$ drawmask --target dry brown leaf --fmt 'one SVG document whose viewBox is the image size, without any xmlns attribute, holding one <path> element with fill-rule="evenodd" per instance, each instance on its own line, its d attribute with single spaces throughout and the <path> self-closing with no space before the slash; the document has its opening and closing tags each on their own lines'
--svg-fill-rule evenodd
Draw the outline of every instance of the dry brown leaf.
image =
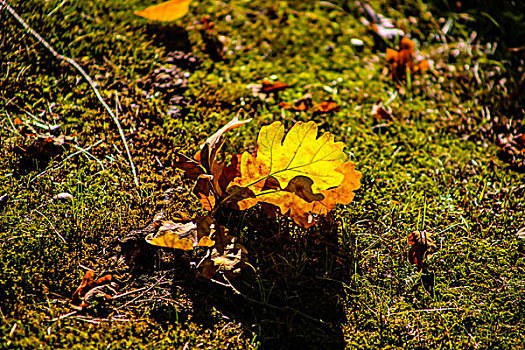
<svg viewBox="0 0 525 350">
<path fill-rule="evenodd" d="M 198 198 L 202 205 L 205 210 L 211 211 L 215 207 L 216 199 L 214 192 L 212 188 L 212 182 L 214 179 L 212 175 L 202 174 L 197 179 L 192 190 L 192 191 Z"/>
<path fill-rule="evenodd" d="M 432 239 L 432 234 L 426 231 L 413 231 L 408 235 L 408 240 L 411 246 L 408 255 L 408 259 L 411 263 L 416 264 L 420 271 L 423 267 L 423 261 L 428 250 L 438 249 L 436 245 Z"/>
<path fill-rule="evenodd" d="M 202 262 L 202 276 L 206 278 L 212 278 L 217 273 L 225 274 L 229 277 L 233 277 L 240 272 L 240 271 L 247 259 L 247 250 L 243 245 L 237 242 L 237 238 L 228 235 L 228 230 L 222 226 L 219 226 L 217 230 L 213 230 L 215 241 L 215 245 L 212 249 L 209 257 Z"/>
<path fill-rule="evenodd" d="M 321 103 L 314 105 L 312 111 L 314 115 L 328 114 L 338 112 L 340 111 L 340 107 L 332 98 L 328 98 L 330 99 L 321 102 Z"/>
<path fill-rule="evenodd" d="M 195 156 L 198 162 L 206 169 L 207 173 L 211 175 L 215 175 L 212 168 L 217 166 L 217 155 L 221 147 L 223 142 L 221 139 L 224 133 L 229 130 L 236 128 L 245 124 L 251 121 L 253 119 L 239 120 L 239 115 L 237 115 L 228 123 L 207 139 L 201 147 L 201 149 Z"/>
<path fill-rule="evenodd" d="M 198 178 L 202 173 L 203 175 L 205 171 L 201 165 L 196 161 L 182 154 L 178 153 L 177 152 L 175 161 L 173 164 L 174 167 L 183 170 L 185 177 L 194 180 Z"/>
<path fill-rule="evenodd" d="M 94 281 L 95 273 L 89 269 L 85 274 L 81 283 L 81 284 L 73 294 L 71 301 L 71 305 L 73 308 L 81 310 L 88 306 L 88 301 L 95 296 L 100 295 L 104 296 L 106 299 L 110 299 L 111 295 L 103 291 L 101 287 L 108 286 L 108 287 L 112 284 L 117 285 L 112 283 L 113 275 L 106 275 Z"/>
</svg>

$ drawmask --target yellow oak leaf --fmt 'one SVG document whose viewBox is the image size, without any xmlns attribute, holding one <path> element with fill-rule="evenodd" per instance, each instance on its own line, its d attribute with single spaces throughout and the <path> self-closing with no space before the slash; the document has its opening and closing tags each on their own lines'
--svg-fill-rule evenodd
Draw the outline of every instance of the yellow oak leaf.
<svg viewBox="0 0 525 350">
<path fill-rule="evenodd" d="M 243 153 L 241 160 L 241 176 L 233 180 L 230 186 L 235 186 L 241 188 L 249 187 L 256 195 L 261 192 L 267 179 L 273 176 L 279 183 L 281 188 L 286 188 L 291 180 L 299 175 L 312 179 L 312 192 L 317 192 L 339 186 L 344 178 L 343 173 L 333 171 L 343 164 L 347 157 L 343 150 L 344 146 L 343 142 L 335 142 L 332 133 L 325 133 L 317 139 L 317 125 L 313 122 L 304 123 L 299 121 L 291 128 L 285 138 L 285 128 L 281 122 L 275 122 L 270 125 L 261 128 L 257 142 L 257 153 L 253 155 L 247 152 Z"/>
<path fill-rule="evenodd" d="M 315 218 L 313 214 L 325 216 L 334 208 L 336 204 L 349 204 L 353 199 L 355 195 L 353 191 L 357 190 L 360 186 L 361 173 L 355 170 L 355 164 L 349 161 L 333 171 L 339 172 L 344 175 L 344 179 L 340 186 L 332 189 L 325 190 L 313 196 L 311 194 L 305 195 L 297 191 L 298 181 L 294 185 L 294 191 L 290 190 L 289 186 L 283 190 L 276 189 L 264 191 L 260 194 L 256 196 L 243 199 L 237 202 L 238 208 L 242 210 L 249 208 L 260 202 L 269 203 L 279 208 L 283 214 L 287 214 L 291 218 L 299 225 L 306 228 L 315 224 Z M 316 196 L 321 196 L 321 199 L 317 199 Z M 290 184 L 294 182 L 293 179 Z"/>
<path fill-rule="evenodd" d="M 270 203 L 280 208 L 281 212 L 288 215 L 298 224 L 304 227 L 308 227 L 314 224 L 313 214 L 325 215 L 334 208 L 336 204 L 349 204 L 354 196 L 354 191 L 360 187 L 361 173 L 355 170 L 355 163 L 346 160 L 342 143 L 333 141 L 333 135 L 326 133 L 317 139 L 317 127 L 314 122 L 298 123 L 292 127 L 284 139 L 284 128 L 279 121 L 261 129 L 258 140 L 258 149 L 256 154 L 243 153 L 241 161 L 241 176 L 234 179 L 228 189 L 237 207 L 242 210 L 249 208 L 260 202 Z"/>
<path fill-rule="evenodd" d="M 143 10 L 134 12 L 137 15 L 151 20 L 162 21 L 173 21 L 182 17 L 188 13 L 189 9 L 189 5 L 192 0 L 171 0 L 155 5 L 151 6 Z"/>
</svg>

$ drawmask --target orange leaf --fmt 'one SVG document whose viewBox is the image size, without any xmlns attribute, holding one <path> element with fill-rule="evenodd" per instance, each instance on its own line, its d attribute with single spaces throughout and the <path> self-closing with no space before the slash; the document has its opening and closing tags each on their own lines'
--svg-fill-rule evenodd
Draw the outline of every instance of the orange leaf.
<svg viewBox="0 0 525 350">
<path fill-rule="evenodd" d="M 296 111 L 307 111 L 312 105 L 312 100 L 311 96 L 308 94 L 303 97 L 303 98 L 295 100 L 293 103 L 280 102 L 279 106 L 285 109 L 290 109 Z"/>
<path fill-rule="evenodd" d="M 212 189 L 212 182 L 213 176 L 211 175 L 203 174 L 198 177 L 196 182 L 193 188 L 193 192 L 199 199 L 204 209 L 210 211 L 214 208 L 216 200 L 215 199 L 215 195 Z"/>
<path fill-rule="evenodd" d="M 188 13 L 189 9 L 189 5 L 192 0 L 171 0 L 155 5 L 151 6 L 143 10 L 134 12 L 137 15 L 151 20 L 162 21 L 173 21 L 182 17 Z"/>
<path fill-rule="evenodd" d="M 111 284 L 112 280 L 112 275 L 106 275 L 94 281 L 95 272 L 88 270 L 84 276 L 81 284 L 73 294 L 71 301 L 71 305 L 76 308 L 81 309 L 88 306 L 86 299 L 88 299 L 87 295 L 93 288 L 105 285 Z"/>
<path fill-rule="evenodd" d="M 437 247 L 432 239 L 432 234 L 428 232 L 424 231 L 414 231 L 409 234 L 408 239 L 411 246 L 409 252 L 408 256 L 408 260 L 412 263 L 417 265 L 418 269 L 422 270 L 423 266 L 423 261 L 425 257 L 426 252 L 430 249 L 436 249 Z"/>
<path fill-rule="evenodd" d="M 280 209 L 282 214 L 288 215 L 291 218 L 299 225 L 306 228 L 315 224 L 314 214 L 325 216 L 334 209 L 336 204 L 341 204 L 345 205 L 351 203 L 354 197 L 354 193 L 360 186 L 361 173 L 355 170 L 355 164 L 349 161 L 333 171 L 344 174 L 344 179 L 340 186 L 330 189 L 322 191 L 317 194 L 311 193 L 311 183 L 309 178 L 301 177 L 294 178 L 285 189 L 281 190 L 268 191 L 266 194 L 259 195 L 244 199 L 238 202 L 238 207 L 242 210 L 250 207 L 260 202 L 271 204 Z"/>
<path fill-rule="evenodd" d="M 278 81 L 273 82 L 266 80 L 262 80 L 262 85 L 261 92 L 266 93 L 273 93 L 277 92 L 282 91 L 290 87 L 289 85 L 282 83 Z"/>
<path fill-rule="evenodd" d="M 175 162 L 173 164 L 174 167 L 183 170 L 185 177 L 193 180 L 197 179 L 200 175 L 204 173 L 204 169 L 200 166 L 199 162 L 196 161 L 182 154 L 177 153 Z"/>
<path fill-rule="evenodd" d="M 313 114 L 326 114 L 340 111 L 340 107 L 332 98 L 328 98 L 330 99 L 323 101 L 320 103 L 315 105 L 313 109 Z"/>
<path fill-rule="evenodd" d="M 266 202 L 279 207 L 283 214 L 289 213 L 296 223 L 305 227 L 313 225 L 312 213 L 325 215 L 338 203 L 349 203 L 354 195 L 352 191 L 359 187 L 361 174 L 356 171 L 352 162 L 345 162 L 346 156 L 343 150 L 344 144 L 334 141 L 331 133 L 326 133 L 317 138 L 317 127 L 314 122 L 295 124 L 285 137 L 283 126 L 279 121 L 262 128 L 259 134 L 257 154 L 253 155 L 246 152 L 242 155 L 241 168 L 241 176 L 232 181 L 228 189 L 240 210 L 246 209 L 260 202 Z"/>
</svg>

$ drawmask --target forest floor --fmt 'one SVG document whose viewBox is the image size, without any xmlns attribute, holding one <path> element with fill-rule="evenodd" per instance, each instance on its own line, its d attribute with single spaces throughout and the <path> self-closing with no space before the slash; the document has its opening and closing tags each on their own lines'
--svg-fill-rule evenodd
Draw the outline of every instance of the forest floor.
<svg viewBox="0 0 525 350">
<path fill-rule="evenodd" d="M 513 348 L 525 343 L 525 202 L 524 49 L 519 50 L 525 29 L 518 15 L 525 12 L 524 4 L 482 12 L 457 4 L 451 9 L 439 2 L 400 1 L 193 1 L 185 17 L 170 23 L 149 21 L 134 14 L 154 1 L 1 1 L 0 13 L 0 348 L 157 348 L 205 349 L 350 348 Z M 197 253 L 150 247 L 141 237 L 159 211 L 169 219 L 199 216 L 205 211 L 191 191 L 191 184 L 176 167 L 177 153 L 194 156 L 203 142 L 236 115 L 254 120 L 225 134 L 225 150 L 232 152 L 253 151 L 261 127 L 280 120 L 288 130 L 297 122 L 315 121 L 320 132 L 332 132 L 363 177 L 352 203 L 340 206 L 306 230 L 284 216 L 267 217 L 262 207 L 222 213 L 222 222 L 236 233 L 247 251 L 247 262 L 235 279 L 206 279 L 193 262 Z M 81 308 L 72 296 L 89 270 L 97 278 L 111 275 L 111 284 L 105 284 Z M 387 49 L 398 51 L 403 35 L 415 42 L 412 71 L 397 58 L 387 57 Z M 428 237 L 427 254 L 414 265 L 409 237 L 417 232 Z M 367 3 L 377 13 L 392 19 L 393 28 L 370 24 Z M 81 66 L 96 88 L 91 85 L 69 58 Z M 14 12 L 34 30 L 33 34 L 24 29 Z"/>
</svg>

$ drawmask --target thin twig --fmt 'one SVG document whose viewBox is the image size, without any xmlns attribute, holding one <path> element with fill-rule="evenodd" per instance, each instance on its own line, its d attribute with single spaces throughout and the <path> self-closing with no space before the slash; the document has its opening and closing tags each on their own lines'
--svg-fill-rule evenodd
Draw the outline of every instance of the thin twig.
<svg viewBox="0 0 525 350">
<path fill-rule="evenodd" d="M 7 0 L 0 0 L 0 1 L 17 21 L 45 47 L 58 59 L 65 61 L 77 69 L 90 85 L 98 99 L 114 121 L 119 131 L 119 133 L 124 144 L 134 179 L 136 186 L 140 186 L 137 175 L 136 169 L 133 162 L 131 154 L 124 132 L 118 119 L 104 99 L 97 88 L 96 84 L 84 70 L 81 66 L 72 59 L 61 54 L 60 54 L 32 28 L 27 24 L 7 2 Z"/>
<path fill-rule="evenodd" d="M 49 218 L 42 213 L 38 210 L 35 209 L 35 212 L 39 214 L 45 218 L 51 226 L 60 239 L 66 244 L 68 244 L 68 243 L 65 239 L 60 233 L 54 226 L 49 219 Z"/>
<path fill-rule="evenodd" d="M 70 317 L 77 314 L 78 311 L 73 311 L 68 313 L 54 318 L 50 321 L 55 322 L 65 318 Z"/>
<path fill-rule="evenodd" d="M 117 295 L 112 298 L 113 300 L 119 298 L 132 294 L 139 292 L 140 292 L 149 288 L 150 287 L 144 287 L 137 289 L 120 294 Z"/>
<path fill-rule="evenodd" d="M 104 170 L 105 172 L 105 168 L 102 162 L 92 154 L 87 151 L 87 150 L 80 147 L 76 145 L 73 145 L 74 148 L 83 153 L 87 156 L 88 160 L 89 158 L 93 158 L 101 167 L 103 172 Z"/>
</svg>

